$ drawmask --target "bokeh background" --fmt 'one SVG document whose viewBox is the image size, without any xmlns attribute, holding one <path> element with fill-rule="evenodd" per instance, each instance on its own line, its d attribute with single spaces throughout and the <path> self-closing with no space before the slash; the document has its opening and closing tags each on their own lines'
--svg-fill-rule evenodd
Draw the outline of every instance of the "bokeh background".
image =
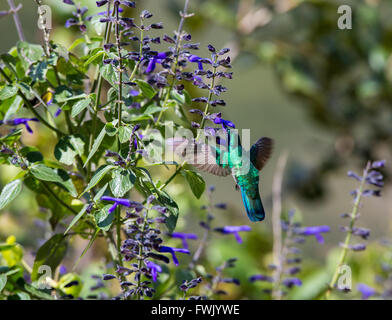
<svg viewBox="0 0 392 320">
<path fill-rule="evenodd" d="M 229 90 L 225 98 L 227 106 L 221 109 L 225 118 L 234 122 L 238 128 L 250 128 L 253 142 L 263 135 L 275 139 L 274 155 L 261 174 L 261 193 L 267 213 L 265 222 L 252 225 L 253 232 L 244 236 L 246 242 L 241 246 L 220 235 L 213 236 L 204 259 L 206 264 L 210 268 L 233 256 L 239 258 L 237 267 L 230 272 L 244 283 L 239 289 L 228 285 L 231 298 L 262 298 L 259 286 L 252 286 L 246 281 L 249 275 L 262 272 L 270 261 L 272 243 L 271 212 L 271 187 L 279 155 L 288 151 L 288 164 L 284 174 L 283 197 L 284 212 L 294 208 L 305 225 L 329 225 L 332 229 L 322 246 L 309 238 L 303 252 L 305 268 L 301 275 L 304 281 L 326 283 L 336 249 L 344 236 L 338 229 L 344 222 L 339 215 L 352 209 L 352 198 L 348 193 L 355 188 L 355 182 L 346 175 L 348 169 L 360 173 L 367 160 L 385 159 L 391 164 L 392 110 L 392 20 L 392 3 L 387 0 L 324 1 L 276 0 L 264 1 L 242 0 L 191 0 L 191 10 L 196 15 L 187 21 L 185 28 L 202 47 L 212 44 L 217 48 L 228 47 L 232 49 L 234 80 L 225 83 Z M 0 241 L 12 233 L 28 252 L 27 260 L 32 264 L 34 252 L 50 234 L 49 228 L 36 217 L 45 218 L 45 213 L 40 211 L 30 193 L 25 189 L 22 195 L 0 215 Z M 355 279 L 372 281 L 381 257 L 377 241 L 390 235 L 392 212 L 392 190 L 388 182 L 381 199 L 366 199 L 361 214 L 360 225 L 371 229 L 372 250 L 356 255 L 357 262 L 353 261 Z M 229 210 L 216 212 L 216 225 L 228 225 L 249 224 L 242 203 L 240 193 L 236 191 L 231 177 L 221 178 L 204 175 L 208 185 L 215 185 L 214 202 L 227 202 Z M 178 201 L 180 208 L 179 230 L 195 231 L 202 214 L 198 207 L 206 203 L 206 198 L 196 201 L 180 178 L 166 190 Z M 148 9 L 165 24 L 165 33 L 170 33 L 177 28 L 179 18 L 178 13 L 183 5 L 182 0 L 138 0 L 138 9 Z M 73 10 L 59 0 L 47 0 L 53 11 L 53 29 L 50 39 L 67 47 L 75 40 L 77 30 L 62 27 Z M 20 15 L 27 42 L 42 43 L 42 35 L 36 26 L 37 15 L 34 1 L 14 1 L 23 5 Z M 80 273 L 91 274 L 102 269 L 104 244 L 97 242 L 77 268 Z M 7 52 L 18 39 L 11 15 L 0 19 L 1 40 L 0 53 Z M 353 10 L 353 30 L 340 30 L 337 26 L 338 15 L 337 8 L 342 4 L 349 4 Z M 24 136 L 24 141 L 39 146 L 49 157 L 54 147 L 50 134 L 43 130 L 40 135 Z M 70 268 L 87 243 L 84 239 L 75 239 L 66 264 Z M 0 187 L 14 177 L 18 172 L 9 167 L 0 166 Z M 294 298 L 312 297 L 312 287 L 304 285 L 291 293 Z M 94 1 L 82 0 L 82 5 L 88 6 L 91 14 L 98 11 Z M 368 269 L 354 268 L 364 261 L 369 261 Z M 0 1 L 0 10 L 8 10 L 7 1 Z M 155 172 L 156 177 L 169 176 L 169 172 Z"/>
</svg>

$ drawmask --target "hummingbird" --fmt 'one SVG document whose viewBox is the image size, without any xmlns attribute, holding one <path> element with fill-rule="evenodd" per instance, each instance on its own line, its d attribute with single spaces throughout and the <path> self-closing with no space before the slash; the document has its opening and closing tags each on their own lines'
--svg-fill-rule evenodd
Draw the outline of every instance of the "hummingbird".
<svg viewBox="0 0 392 320">
<path fill-rule="evenodd" d="M 168 145 L 172 147 L 174 152 L 182 158 L 186 162 L 192 165 L 198 170 L 210 173 L 219 176 L 225 176 L 232 174 L 236 185 L 236 189 L 241 191 L 242 199 L 249 219 L 253 222 L 262 221 L 265 217 L 265 211 L 261 199 L 259 189 L 259 180 L 260 172 L 263 168 L 270 157 L 273 149 L 273 139 L 266 137 L 262 137 L 247 151 L 242 148 L 241 141 L 237 131 L 226 127 L 225 128 L 227 140 L 221 139 L 221 135 L 217 138 L 216 144 L 212 145 L 184 138 L 174 138 L 168 139 Z"/>
</svg>

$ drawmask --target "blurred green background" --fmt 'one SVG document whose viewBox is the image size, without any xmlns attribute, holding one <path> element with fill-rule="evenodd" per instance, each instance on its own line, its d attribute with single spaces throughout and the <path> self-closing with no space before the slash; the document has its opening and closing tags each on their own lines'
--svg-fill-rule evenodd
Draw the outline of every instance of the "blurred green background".
<svg viewBox="0 0 392 320">
<path fill-rule="evenodd" d="M 238 128 L 250 128 L 252 142 L 264 135 L 275 139 L 274 155 L 261 174 L 261 193 L 267 213 L 266 221 L 252 225 L 253 233 L 244 236 L 246 251 L 231 239 L 216 234 L 205 259 L 211 267 L 234 255 L 239 258 L 238 268 L 233 272 L 245 283 L 248 276 L 266 267 L 269 257 L 265 253 L 271 250 L 271 186 L 278 158 L 286 150 L 289 154 L 283 193 L 283 210 L 296 209 L 305 225 L 329 224 L 333 231 L 326 236 L 326 243 L 322 246 L 309 238 L 304 251 L 306 269 L 302 274 L 315 277 L 322 283 L 328 280 L 323 271 L 319 274 L 318 267 L 326 265 L 328 251 L 336 247 L 343 237 L 338 226 L 345 223 L 338 215 L 351 209 L 352 199 L 349 194 L 356 184 L 345 175 L 348 169 L 360 172 L 368 159 L 385 159 L 391 164 L 391 99 L 389 71 L 392 49 L 392 22 L 387 18 L 392 6 L 389 1 L 254 1 L 250 0 L 210 1 L 191 0 L 191 10 L 196 15 L 187 21 L 185 28 L 204 49 L 210 43 L 219 48 L 227 46 L 234 48 L 234 80 L 224 82 L 229 89 L 225 97 L 228 106 L 221 108 L 225 118 L 234 122 Z M 42 234 L 44 228 L 35 225 L 35 217 L 39 209 L 27 190 L 0 217 L 0 240 L 13 233 L 32 252 L 37 249 L 39 240 L 48 236 Z M 220 225 L 249 224 L 242 203 L 240 193 L 236 191 L 231 177 L 221 178 L 205 175 L 207 184 L 216 186 L 214 201 L 228 203 L 228 211 L 217 211 L 215 224 Z M 382 199 L 366 199 L 359 224 L 372 230 L 371 241 L 389 236 L 391 229 L 391 189 L 388 184 L 383 191 Z M 191 197 L 189 191 L 179 182 L 168 187 L 168 191 L 178 201 L 181 211 L 179 230 L 193 231 L 201 214 L 199 208 L 207 199 L 197 201 Z M 137 1 L 138 9 L 147 9 L 156 15 L 154 19 L 165 23 L 164 33 L 170 34 L 178 27 L 178 13 L 184 1 L 164 0 Z M 53 11 L 53 31 L 50 39 L 67 47 L 75 40 L 77 30 L 62 27 L 73 10 L 59 0 L 47 0 Z M 42 35 L 36 26 L 37 15 L 35 2 L 14 0 L 24 5 L 20 15 L 27 42 L 42 43 Z M 1 53 L 7 52 L 18 39 L 11 15 L 0 18 L 1 41 Z M 338 18 L 337 7 L 343 3 L 352 5 L 354 13 L 353 30 L 338 30 L 336 23 Z M 43 132 L 38 136 L 24 136 L 24 141 L 38 145 L 49 153 L 53 150 L 51 136 Z M 91 260 L 102 261 L 98 244 L 82 261 L 79 270 L 83 271 Z M 10 180 L 17 172 L 3 165 L 0 169 L 0 186 Z M 85 245 L 85 240 L 76 239 L 70 255 L 70 266 Z M 94 1 L 79 1 L 90 8 L 89 14 L 97 12 Z M 242 293 L 234 291 L 232 297 L 239 297 L 249 289 L 246 284 Z M 361 258 L 370 260 L 375 253 L 364 253 Z M 0 10 L 7 10 L 7 1 L 1 1 Z M 247 296 L 256 297 L 255 290 Z M 305 297 L 306 293 L 298 293 L 298 297 Z M 254 18 L 256 26 L 250 25 Z"/>
</svg>

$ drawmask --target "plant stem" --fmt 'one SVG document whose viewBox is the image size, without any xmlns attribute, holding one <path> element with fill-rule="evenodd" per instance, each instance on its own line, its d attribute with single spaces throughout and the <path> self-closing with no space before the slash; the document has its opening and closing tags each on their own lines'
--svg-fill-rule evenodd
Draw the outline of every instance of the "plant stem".
<svg viewBox="0 0 392 320">
<path fill-rule="evenodd" d="M 172 68 L 173 78 L 171 84 L 166 94 L 163 105 L 161 106 L 164 108 L 170 96 L 170 94 L 173 88 L 176 81 L 176 72 L 179 60 L 179 53 L 181 41 L 181 37 L 183 30 L 185 20 L 188 16 L 188 14 L 189 0 L 185 0 L 185 2 L 183 12 L 180 12 L 181 19 L 179 25 L 177 32 L 176 44 L 174 53 L 175 55 L 175 61 L 173 69 Z M 156 123 L 160 123 L 159 122 L 164 112 L 164 109 L 162 109 L 157 119 Z"/>
<path fill-rule="evenodd" d="M 98 69 L 98 77 L 93 83 L 91 92 L 92 91 L 94 91 L 97 83 L 98 88 L 97 90 L 95 103 L 94 108 L 94 112 L 92 122 L 92 130 L 89 139 L 89 150 L 91 149 L 96 132 L 98 113 L 98 108 L 100 101 L 103 83 L 103 78 Z M 105 28 L 105 33 L 104 44 L 108 43 L 110 38 L 111 24 L 111 22 L 107 22 Z M 88 174 L 88 178 L 90 178 L 91 174 L 91 161 L 88 165 L 88 169 L 87 170 Z M 110 12 L 110 6 L 111 2 L 109 0 L 108 5 L 107 13 L 108 12 Z M 85 114 L 85 112 L 82 117 L 83 120 Z"/>
<path fill-rule="evenodd" d="M 361 200 L 366 182 L 366 178 L 371 167 L 371 163 L 369 162 L 364 170 L 363 175 L 354 204 L 351 214 L 351 218 L 349 226 L 340 256 L 337 264 L 331 281 L 329 285 L 325 294 L 325 299 L 329 299 L 331 293 L 334 288 L 339 276 L 341 267 L 344 263 L 348 252 L 350 242 L 352 235 L 355 222 L 358 215 L 358 211 L 360 206 Z"/>
<path fill-rule="evenodd" d="M 116 5 L 115 7 L 116 23 L 115 28 L 115 32 L 117 51 L 119 61 L 118 72 L 119 81 L 118 86 L 118 97 L 117 101 L 118 121 L 118 125 L 117 123 L 118 128 L 120 128 L 122 123 L 122 109 L 123 105 L 122 94 L 122 76 L 123 70 L 121 48 L 119 22 L 119 5 Z M 120 144 L 119 147 L 120 149 Z"/>
<path fill-rule="evenodd" d="M 142 275 L 140 271 L 142 267 L 142 263 L 144 259 L 142 259 L 143 253 L 143 246 L 144 234 L 147 223 L 148 217 L 149 209 L 146 209 L 145 219 L 142 228 L 142 239 L 140 239 L 139 244 L 139 254 L 138 267 L 139 273 L 138 284 L 137 288 L 140 289 L 141 285 L 141 277 Z M 137 300 L 139 300 L 141 299 L 141 295 L 139 290 L 138 289 L 137 296 Z"/>
<path fill-rule="evenodd" d="M 19 18 L 18 11 L 21 7 L 21 5 L 18 6 L 18 8 L 16 8 L 13 0 L 8 0 L 8 3 L 12 12 L 13 16 L 13 17 L 18 34 L 20 41 L 25 41 L 25 39 L 22 26 Z"/>
<path fill-rule="evenodd" d="M 283 175 L 286 164 L 287 163 L 288 153 L 284 152 L 279 158 L 276 171 L 274 176 L 272 189 L 273 191 L 273 206 L 272 215 L 273 237 L 273 262 L 276 267 L 274 278 L 276 279 L 274 288 L 273 289 L 272 296 L 279 300 L 281 297 L 279 288 L 280 284 L 281 275 L 283 266 L 282 237 L 281 212 L 282 212 L 282 189 Z"/>
</svg>

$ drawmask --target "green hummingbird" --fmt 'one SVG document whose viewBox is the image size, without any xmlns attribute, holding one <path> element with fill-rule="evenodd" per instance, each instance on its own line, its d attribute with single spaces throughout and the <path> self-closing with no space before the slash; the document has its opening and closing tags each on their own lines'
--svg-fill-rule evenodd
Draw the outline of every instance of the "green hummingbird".
<svg viewBox="0 0 392 320">
<path fill-rule="evenodd" d="M 259 191 L 259 178 L 260 172 L 272 154 L 273 144 L 273 139 L 266 137 L 262 137 L 247 151 L 242 148 L 241 141 L 237 131 L 226 127 L 225 129 L 227 140 L 222 142 L 221 135 L 213 145 L 182 138 L 173 138 L 169 143 L 173 148 L 174 152 L 178 155 L 185 161 L 200 170 L 206 172 L 219 176 L 227 176 L 231 173 L 236 183 L 236 188 L 240 190 L 242 195 L 242 199 L 249 219 L 253 222 L 262 221 L 265 217 L 265 213 Z"/>
</svg>

